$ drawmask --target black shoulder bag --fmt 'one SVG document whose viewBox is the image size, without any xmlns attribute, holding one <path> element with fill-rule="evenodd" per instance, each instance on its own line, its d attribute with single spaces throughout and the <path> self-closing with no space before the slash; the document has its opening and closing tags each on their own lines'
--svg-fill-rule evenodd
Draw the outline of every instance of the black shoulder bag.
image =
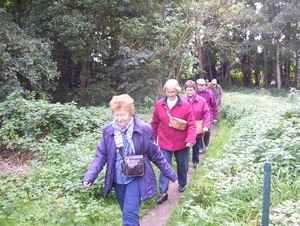
<svg viewBox="0 0 300 226">
<path fill-rule="evenodd" d="M 128 177 L 136 177 L 143 176 L 144 174 L 144 155 L 123 155 L 121 147 L 120 149 L 118 149 L 121 156 L 123 160 L 121 163 L 121 167 L 124 175 Z"/>
</svg>

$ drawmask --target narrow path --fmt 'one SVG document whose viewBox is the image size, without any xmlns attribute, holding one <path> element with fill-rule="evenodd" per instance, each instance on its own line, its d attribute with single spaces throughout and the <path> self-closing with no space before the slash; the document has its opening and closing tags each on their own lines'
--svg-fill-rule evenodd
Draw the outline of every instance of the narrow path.
<svg viewBox="0 0 300 226">
<path fill-rule="evenodd" d="M 176 206 L 179 201 L 182 194 L 184 194 L 178 191 L 178 184 L 177 184 L 170 182 L 169 186 L 168 195 L 169 196 L 168 200 L 159 205 L 155 206 L 153 209 L 149 210 L 147 214 L 140 220 L 140 225 L 143 226 L 164 226 L 166 223 L 173 210 Z M 189 167 L 188 176 L 187 181 L 188 179 L 188 185 L 189 183 L 195 170 L 194 171 L 193 167 Z M 210 140 L 212 140 L 217 132 L 218 126 L 213 126 L 211 130 L 211 136 Z M 200 154 L 200 159 L 203 159 L 204 155 L 205 154 Z"/>
</svg>

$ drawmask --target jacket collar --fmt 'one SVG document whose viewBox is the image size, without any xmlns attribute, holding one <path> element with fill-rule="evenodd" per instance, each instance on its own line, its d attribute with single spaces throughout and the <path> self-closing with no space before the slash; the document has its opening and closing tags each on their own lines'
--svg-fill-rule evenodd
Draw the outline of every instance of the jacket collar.
<svg viewBox="0 0 300 226">
<path fill-rule="evenodd" d="M 175 105 L 182 105 L 182 101 L 179 95 L 177 95 L 178 100 L 177 101 Z M 162 105 L 167 105 L 167 97 L 165 97 L 162 102 Z"/>
<path fill-rule="evenodd" d="M 196 93 L 205 93 L 209 90 L 206 88 L 202 91 L 200 91 L 197 87 Z"/>
</svg>

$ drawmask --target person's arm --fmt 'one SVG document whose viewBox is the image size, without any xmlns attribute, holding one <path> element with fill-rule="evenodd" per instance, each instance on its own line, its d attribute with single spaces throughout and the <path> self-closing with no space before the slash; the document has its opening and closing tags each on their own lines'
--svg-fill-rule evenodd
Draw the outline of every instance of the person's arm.
<svg viewBox="0 0 300 226">
<path fill-rule="evenodd" d="M 176 182 L 178 178 L 177 174 L 176 174 L 172 168 L 166 160 L 161 150 L 157 144 L 153 142 L 153 132 L 151 128 L 149 127 L 150 128 L 145 127 L 144 129 L 145 133 L 144 141 L 145 141 L 147 149 L 146 153 L 150 161 L 151 161 L 160 169 L 164 176 L 165 176 L 170 180 L 173 182 Z"/>
<path fill-rule="evenodd" d="M 219 86 L 219 105 L 222 105 L 222 96 L 223 92 L 221 87 L 219 84 L 218 88 Z"/>
<path fill-rule="evenodd" d="M 202 106 L 202 110 L 203 124 L 203 131 L 206 132 L 207 132 L 210 127 L 210 112 L 207 102 L 205 101 Z"/>
<path fill-rule="evenodd" d="M 190 147 L 196 144 L 196 124 L 194 114 L 190 105 L 189 103 L 187 106 L 186 112 L 187 118 L 186 116 L 187 126 L 187 136 L 185 142 L 187 147 Z"/>
<path fill-rule="evenodd" d="M 218 106 L 215 98 L 212 92 L 210 96 L 211 96 L 210 100 L 211 98 L 211 104 L 213 115 L 213 119 L 216 124 L 218 117 Z"/>
</svg>

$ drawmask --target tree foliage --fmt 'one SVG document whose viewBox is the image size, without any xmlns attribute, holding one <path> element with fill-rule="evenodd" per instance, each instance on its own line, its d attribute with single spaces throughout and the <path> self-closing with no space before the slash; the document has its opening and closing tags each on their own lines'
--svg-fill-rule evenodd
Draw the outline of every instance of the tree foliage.
<svg viewBox="0 0 300 226">
<path fill-rule="evenodd" d="M 269 1 L 259 2 L 251 0 L 236 1 L 228 0 L 200 1 L 191 0 L 161 1 L 140 0 L 132 2 L 121 0 L 104 1 L 100 0 L 58 0 L 54 1 L 38 0 L 36 1 L 6 1 L 1 5 L 5 10 L 14 14 L 13 19 L 19 26 L 19 31 L 32 34 L 26 38 L 34 40 L 28 44 L 41 39 L 43 44 L 49 46 L 51 56 L 56 64 L 61 76 L 58 82 L 57 91 L 53 92 L 54 100 L 64 102 L 74 100 L 84 104 L 104 104 L 115 94 L 125 92 L 142 101 L 148 96 L 154 100 L 162 96 L 162 86 L 167 79 L 176 78 L 182 83 L 187 79 L 196 79 L 202 77 L 209 80 L 215 78 L 224 86 L 240 85 L 249 86 L 268 86 L 275 81 L 278 89 L 292 86 L 297 87 L 299 76 L 299 4 L 297 0 L 285 1 Z M 4 19 L 7 23 L 12 23 L 12 20 Z"/>
<path fill-rule="evenodd" d="M 49 91 L 56 89 L 56 80 L 59 76 L 56 64 L 52 59 L 51 51 L 51 47 L 48 43 L 27 34 L 14 23 L 10 19 L 9 15 L 0 10 L 0 69 L 1 67 L 0 76 L 1 89 L 0 96 L 0 100 L 4 100 L 6 96 L 16 90 L 20 90 L 34 92 L 37 98 L 49 98 Z"/>
</svg>

